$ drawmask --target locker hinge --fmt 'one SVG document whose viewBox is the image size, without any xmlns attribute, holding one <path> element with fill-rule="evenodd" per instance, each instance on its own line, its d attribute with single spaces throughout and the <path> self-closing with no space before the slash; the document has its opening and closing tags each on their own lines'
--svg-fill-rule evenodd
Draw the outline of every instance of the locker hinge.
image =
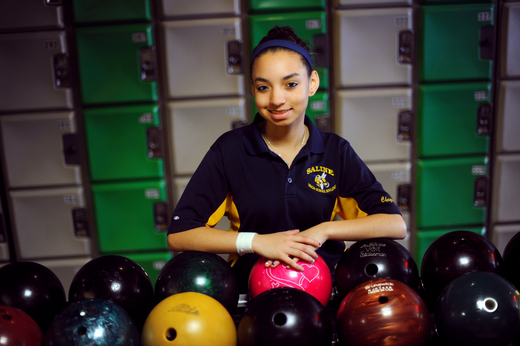
<svg viewBox="0 0 520 346">
<path fill-rule="evenodd" d="M 491 134 L 492 116 L 492 104 L 482 104 L 478 106 L 477 117 L 477 135 L 484 136 L 488 136 Z"/>
<path fill-rule="evenodd" d="M 139 51 L 139 56 L 140 70 L 141 80 L 146 81 L 157 81 L 157 67 L 156 50 L 155 46 L 150 46 L 148 47 L 141 47 Z"/>
<path fill-rule="evenodd" d="M 148 127 L 147 130 L 147 138 L 148 158 L 160 158 L 164 157 L 163 148 L 163 136 L 161 127 Z"/>
<path fill-rule="evenodd" d="M 62 139 L 63 152 L 65 164 L 70 165 L 81 165 L 81 159 L 79 147 L 79 139 L 77 134 L 73 133 L 63 134 Z"/>
<path fill-rule="evenodd" d="M 158 231 L 164 231 L 168 229 L 168 202 L 158 202 L 154 203 L 154 211 L 155 229 Z"/>
<path fill-rule="evenodd" d="M 72 216 L 74 225 L 74 235 L 77 237 L 88 237 L 89 235 L 87 216 L 86 208 L 78 208 L 72 210 Z"/>
<path fill-rule="evenodd" d="M 480 177 L 475 179 L 474 186 L 474 199 L 473 203 L 475 207 L 482 207 L 487 206 L 488 198 L 489 177 Z"/>
<path fill-rule="evenodd" d="M 398 113 L 398 118 L 397 141 L 408 141 L 412 140 L 413 122 L 413 111 L 409 110 L 403 110 Z"/>
<path fill-rule="evenodd" d="M 327 34 L 320 34 L 313 37 L 314 65 L 316 67 L 329 67 L 329 55 L 330 57 L 329 48 L 329 39 Z"/>
<path fill-rule="evenodd" d="M 481 27 L 480 31 L 479 50 L 479 59 L 493 59 L 495 46 L 494 30 L 494 26 L 489 25 Z"/>
<path fill-rule="evenodd" d="M 69 56 L 67 52 L 53 55 L 53 65 L 55 86 L 58 88 L 68 88 L 72 87 L 72 83 L 71 78 L 69 60 L 68 61 Z"/>
<path fill-rule="evenodd" d="M 403 64 L 413 64 L 413 31 L 408 30 L 398 32 L 398 46 L 399 44 L 398 53 L 398 63 Z"/>
<path fill-rule="evenodd" d="M 412 185 L 410 184 L 401 184 L 399 185 L 398 186 L 398 191 L 397 204 L 398 208 L 402 211 L 410 211 Z"/>
<path fill-rule="evenodd" d="M 236 75 L 244 73 L 243 56 L 243 46 L 242 42 L 237 40 L 227 41 L 227 58 L 228 56 L 226 70 L 228 74 Z"/>
</svg>

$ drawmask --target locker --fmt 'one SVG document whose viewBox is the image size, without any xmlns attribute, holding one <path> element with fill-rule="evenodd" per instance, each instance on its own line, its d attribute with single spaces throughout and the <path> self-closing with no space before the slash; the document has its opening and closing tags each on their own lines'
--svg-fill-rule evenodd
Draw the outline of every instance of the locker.
<svg viewBox="0 0 520 346">
<path fill-rule="evenodd" d="M 1 199 L 0 202 L 0 262 L 9 261 L 10 257 L 8 241 L 7 236 L 7 230 L 5 220 L 4 211 L 3 209 Z"/>
<path fill-rule="evenodd" d="M 505 152 L 520 152 L 520 139 L 518 135 L 518 131 L 520 128 L 520 117 L 517 115 L 520 114 L 520 81 L 502 81 L 499 85 L 496 127 L 495 133 L 496 145 L 496 151 L 500 153 Z"/>
<path fill-rule="evenodd" d="M 386 6 L 391 5 L 412 5 L 413 1 L 411 0 L 333 0 L 333 6 L 337 8 L 337 7 L 358 6 L 369 6 L 382 5 Z"/>
<path fill-rule="evenodd" d="M 5 162 L 5 182 L 10 188 L 60 185 L 78 185 L 82 183 L 79 150 L 79 142 L 76 132 L 75 112 L 50 112 L 48 113 L 5 115 L 0 117 L 0 124 L 3 141 L 3 155 Z"/>
<path fill-rule="evenodd" d="M 162 138 L 162 129 L 159 116 L 159 107 L 154 104 L 149 105 L 129 106 L 88 109 L 84 111 L 84 115 L 91 181 L 101 181 L 152 178 L 163 178 L 163 160 L 164 154 Z"/>
<path fill-rule="evenodd" d="M 495 222 L 516 222 L 520 221 L 520 214 L 517 200 L 520 193 L 520 185 L 519 181 L 520 173 L 520 154 L 516 154 L 514 155 L 498 155 L 494 164 L 493 187 L 492 220 Z"/>
<path fill-rule="evenodd" d="M 14 190 L 9 192 L 12 209 L 13 234 L 18 259 L 26 260 L 91 255 L 90 242 L 85 198 L 82 186 L 62 188 L 41 189 L 29 190 Z"/>
<path fill-rule="evenodd" d="M 249 11 L 254 13 L 257 12 L 270 12 L 299 11 L 318 10 L 326 8 L 326 0 L 297 0 L 299 1 L 291 0 L 282 1 L 272 0 L 248 0 Z"/>
<path fill-rule="evenodd" d="M 80 82 L 82 90 L 83 105 L 157 101 L 156 62 L 151 24 L 137 24 L 135 25 L 123 25 L 80 28 L 76 29 L 80 78 Z"/>
<path fill-rule="evenodd" d="M 334 35 L 334 65 L 337 72 L 336 84 L 338 88 L 347 87 L 377 85 L 412 85 L 413 32 L 412 9 L 407 7 L 398 8 L 339 10 L 335 12 L 333 25 Z"/>
<path fill-rule="evenodd" d="M 72 0 L 72 4 L 74 13 L 75 21 L 78 23 L 94 23 L 132 21 L 151 21 L 151 0 Z"/>
<path fill-rule="evenodd" d="M 341 90 L 336 92 L 336 132 L 348 140 L 361 158 L 366 162 L 383 161 L 410 160 L 412 111 L 412 88 L 382 88 L 378 89 Z"/>
<path fill-rule="evenodd" d="M 520 59 L 518 58 L 520 55 L 520 3 L 507 3 L 503 5 L 502 20 L 502 30 L 500 46 L 500 74 L 502 78 L 520 78 Z"/>
<path fill-rule="evenodd" d="M 242 126 L 247 122 L 244 98 L 230 98 L 226 99 L 200 100 L 171 102 L 168 106 L 168 138 L 171 138 L 170 144 L 173 157 L 173 171 L 175 175 L 186 174 L 192 174 L 196 169 L 210 147 L 220 135 L 236 127 Z"/>
<path fill-rule="evenodd" d="M 417 116 L 417 156 L 422 157 L 486 154 L 489 148 L 489 138 L 491 131 L 493 109 L 491 103 L 491 83 L 485 82 L 477 82 L 475 83 L 460 83 L 421 85 L 419 88 Z"/>
<path fill-rule="evenodd" d="M 162 0 L 162 12 L 164 17 L 166 17 L 196 15 L 202 15 L 206 16 L 227 14 L 240 15 L 241 11 L 240 4 L 240 0 L 202 0 L 196 1 L 188 0 Z"/>
<path fill-rule="evenodd" d="M 318 72 L 320 79 L 320 89 L 329 89 L 329 58 L 328 35 L 326 16 L 326 11 L 315 11 L 313 12 L 297 12 L 278 14 L 273 14 L 253 15 L 249 16 L 250 44 L 250 53 L 257 46 L 260 41 L 275 25 L 282 26 L 290 26 L 295 30 L 296 34 L 308 44 L 311 51 L 314 53 L 313 60 L 314 69 Z M 279 2 L 284 4 L 287 2 Z"/>
<path fill-rule="evenodd" d="M 68 60 L 69 56 L 66 44 L 66 31 L 48 31 L 44 32 L 18 33 L 14 34 L 0 34 L 0 85 L 4 86 L 0 95 L 0 111 L 27 110 L 58 108 L 64 108 L 69 109 L 73 108 L 73 99 Z"/>
<path fill-rule="evenodd" d="M 99 249 L 100 253 L 112 253 L 155 250 L 166 249 L 166 231 L 169 220 L 164 179 L 140 181 L 92 184 L 92 193 L 95 212 Z"/>
<path fill-rule="evenodd" d="M 497 248 L 503 255 L 505 248 L 509 242 L 520 230 L 520 224 L 508 224 L 506 225 L 495 225 L 492 230 L 492 242 Z"/>
<path fill-rule="evenodd" d="M 418 77 L 420 82 L 430 82 L 468 80 L 487 80 L 492 78 L 492 71 L 494 48 L 494 4 L 459 4 L 455 5 L 424 6 L 419 9 Z"/>
<path fill-rule="evenodd" d="M 483 156 L 418 160 L 417 164 L 416 181 L 416 227 L 422 229 L 437 227 L 450 227 L 485 224 L 486 206 L 489 202 L 487 168 L 487 158 Z"/>
<path fill-rule="evenodd" d="M 132 253 L 118 254 L 128 258 L 136 262 L 143 268 L 150 278 L 151 282 L 154 287 L 160 272 L 162 268 L 173 256 L 171 252 L 167 251 L 162 252 L 140 253 Z"/>
<path fill-rule="evenodd" d="M 471 3 L 479 3 L 492 2 L 492 0 L 420 0 L 419 2 L 425 5 L 436 4 L 452 4 Z"/>
<path fill-rule="evenodd" d="M 59 279 L 63 286 L 66 294 L 68 294 L 70 286 L 75 275 L 79 270 L 84 265 L 92 259 L 92 257 L 83 257 L 79 258 L 69 258 L 63 259 L 41 260 L 34 261 L 46 267 L 52 271 Z"/>
<path fill-rule="evenodd" d="M 244 95 L 244 68 L 241 25 L 241 18 L 226 18 L 195 20 L 171 21 L 164 22 L 162 27 L 164 40 L 166 76 L 168 94 L 168 98 L 184 98 L 188 97 Z"/>
<path fill-rule="evenodd" d="M 23 1 L 17 0 L 5 0 L 0 2 L 0 30 L 39 28 L 63 28 L 64 24 L 62 0 L 51 0 L 47 1 L 37 0 L 27 0 Z"/>
</svg>

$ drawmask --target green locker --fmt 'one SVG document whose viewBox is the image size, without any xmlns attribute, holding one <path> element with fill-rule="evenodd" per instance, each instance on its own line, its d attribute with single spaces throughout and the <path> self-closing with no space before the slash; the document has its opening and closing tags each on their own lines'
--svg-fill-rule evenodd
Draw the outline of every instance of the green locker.
<svg viewBox="0 0 520 346">
<path fill-rule="evenodd" d="M 140 265 L 150 277 L 153 286 L 155 286 L 155 283 L 162 268 L 173 256 L 172 252 L 166 251 L 161 252 L 141 253 L 134 253 L 122 254 L 123 256 L 128 258 L 134 261 Z"/>
<path fill-rule="evenodd" d="M 165 180 L 157 180 L 114 183 L 92 184 L 92 193 L 96 222 L 99 249 L 100 253 L 111 253 L 158 250 L 166 250 L 166 232 L 168 220 L 168 209 L 166 199 L 166 187 Z"/>
<path fill-rule="evenodd" d="M 249 12 L 269 12 L 292 11 L 313 10 L 326 9 L 326 0 L 287 0 L 283 1 L 277 0 L 249 0 Z"/>
<path fill-rule="evenodd" d="M 417 161 L 416 180 L 416 225 L 418 229 L 475 225 L 481 225 L 485 223 L 486 207 L 489 198 L 488 194 L 487 157 L 483 156 L 476 156 L 472 157 L 462 157 L 439 159 L 425 159 Z"/>
<path fill-rule="evenodd" d="M 489 146 L 489 137 L 491 133 L 492 114 L 491 97 L 491 83 L 485 82 L 478 82 L 474 83 L 460 83 L 423 85 L 419 86 L 417 120 L 417 157 L 453 156 L 458 155 L 487 154 Z"/>
<path fill-rule="evenodd" d="M 91 181 L 95 182 L 102 181 L 149 178 L 160 178 L 164 177 L 163 166 L 162 132 L 159 115 L 159 107 L 153 104 L 147 105 L 85 109 L 84 115 Z"/>
<path fill-rule="evenodd" d="M 487 80 L 492 78 L 492 60 L 494 52 L 494 4 L 460 4 L 458 5 L 447 5 L 421 6 L 419 13 L 419 29 L 418 72 L 420 82 L 429 82 L 467 80 Z"/>
<path fill-rule="evenodd" d="M 146 102 L 157 101 L 156 62 L 155 48 L 153 44 L 152 24 L 140 24 L 138 25 L 125 25 L 81 28 L 76 30 L 77 36 L 78 55 L 83 104 L 88 105 L 135 102 Z"/>
<path fill-rule="evenodd" d="M 313 62 L 314 68 L 318 73 L 320 78 L 320 89 L 328 89 L 329 85 L 329 57 L 326 12 L 322 11 L 314 12 L 299 12 L 280 14 L 252 15 L 249 18 L 251 51 L 257 46 L 260 41 L 275 25 L 282 26 L 290 26 L 295 30 L 296 34 L 308 44 L 311 52 L 315 53 Z"/>
<path fill-rule="evenodd" d="M 123 21 L 151 21 L 151 0 L 72 0 L 75 20 L 78 23 L 120 22 Z"/>
</svg>

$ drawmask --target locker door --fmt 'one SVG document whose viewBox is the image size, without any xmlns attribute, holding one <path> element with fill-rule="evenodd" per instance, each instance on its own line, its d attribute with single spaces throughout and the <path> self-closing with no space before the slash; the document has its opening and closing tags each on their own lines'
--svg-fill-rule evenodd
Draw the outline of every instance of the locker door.
<svg viewBox="0 0 520 346">
<path fill-rule="evenodd" d="M 48 32 L 39 32 L 8 34 L 0 34 L 0 83 L 3 87 L 0 96 L 0 111 L 45 109 L 54 108 L 64 108 L 71 109 L 73 106 L 72 91 L 69 76 L 68 57 L 65 31 L 52 31 Z"/>
<path fill-rule="evenodd" d="M 413 1 L 411 0 L 333 0 L 333 7 L 343 7 L 355 5 L 369 6 L 380 5 L 412 5 Z"/>
<path fill-rule="evenodd" d="M 517 115 L 520 114 L 520 81 L 501 81 L 499 88 L 499 92 L 497 109 L 496 134 L 496 149 L 498 153 L 520 151 L 520 138 L 518 135 L 518 129 L 520 129 L 520 117 Z"/>
<path fill-rule="evenodd" d="M 75 275 L 79 270 L 83 266 L 93 258 L 91 257 L 83 257 L 79 258 L 56 259 L 52 260 L 37 260 L 36 262 L 48 268 L 58 277 L 64 288 L 65 292 L 69 293 L 70 285 Z"/>
<path fill-rule="evenodd" d="M 140 253 L 133 253 L 123 254 L 123 256 L 128 258 L 136 262 L 143 268 L 150 278 L 151 282 L 154 287 L 159 274 L 161 270 L 164 266 L 173 256 L 171 252 L 167 251 L 162 252 Z"/>
<path fill-rule="evenodd" d="M 186 174 L 192 174 L 196 169 L 210 147 L 219 136 L 235 127 L 244 125 L 246 122 L 245 99 L 241 98 L 231 98 L 229 99 L 204 100 L 172 102 L 168 105 L 169 113 L 168 137 L 171 138 L 171 152 L 173 156 L 173 170 L 175 175 Z"/>
<path fill-rule="evenodd" d="M 164 17 L 195 15 L 203 15 L 207 16 L 212 15 L 232 14 L 236 15 L 240 15 L 240 0 L 200 0 L 196 1 L 188 0 L 162 0 L 162 12 Z"/>
<path fill-rule="evenodd" d="M 166 231 L 169 220 L 164 180 L 151 180 L 119 183 L 92 184 L 92 192 L 94 204 L 99 247 L 100 253 L 110 253 L 155 250 L 167 249 L 166 240 Z"/>
<path fill-rule="evenodd" d="M 89 27 L 77 29 L 77 39 L 80 80 L 82 90 L 83 104 L 88 105 L 117 103 L 157 101 L 157 94 L 155 51 L 153 44 L 152 26 L 148 24 L 138 24 L 136 25 L 127 25 L 95 27 Z"/>
<path fill-rule="evenodd" d="M 485 224 L 486 204 L 488 203 L 487 158 L 483 156 L 470 157 L 418 160 L 416 176 L 416 228 L 448 227 Z"/>
<path fill-rule="evenodd" d="M 10 257 L 9 251 L 9 247 L 7 237 L 5 220 L 4 211 L 2 206 L 2 202 L 0 200 L 0 262 L 9 261 Z"/>
<path fill-rule="evenodd" d="M 492 242 L 497 248 L 503 255 L 505 248 L 509 242 L 516 234 L 520 232 L 520 224 L 509 224 L 507 225 L 497 225 L 493 227 L 492 234 Z"/>
<path fill-rule="evenodd" d="M 494 4 L 458 4 L 456 5 L 424 6 L 420 8 L 419 25 L 418 73 L 420 82 L 426 82 L 491 79 L 492 73 L 492 61 L 494 50 L 494 22 Z"/>
<path fill-rule="evenodd" d="M 514 155 L 498 155 L 494 167 L 493 188 L 492 219 L 496 222 L 520 222 L 520 216 L 517 199 L 520 194 L 520 157 L 519 153 Z"/>
<path fill-rule="evenodd" d="M 25 260 L 74 256 L 90 256 L 90 245 L 89 232 L 87 227 L 85 201 L 83 188 L 79 187 L 64 188 L 29 190 L 17 190 L 9 192 L 12 207 L 14 239 L 18 257 Z"/>
<path fill-rule="evenodd" d="M 109 22 L 132 21 L 151 21 L 151 0 L 72 0 L 75 19 L 76 23 L 92 23 Z"/>
<path fill-rule="evenodd" d="M 503 5 L 502 20 L 502 37 L 500 47 L 500 73 L 502 78 L 520 78 L 520 59 L 518 58 L 520 55 L 520 3 L 507 3 Z"/>
<path fill-rule="evenodd" d="M 483 82 L 475 83 L 460 83 L 423 85 L 419 87 L 417 126 L 417 153 L 419 157 L 483 154 L 488 153 L 489 143 L 489 137 L 491 133 L 492 114 L 491 97 L 491 83 Z"/>
<path fill-rule="evenodd" d="M 168 96 L 172 98 L 215 96 L 244 95 L 244 68 L 242 44 L 241 18 L 220 18 L 215 19 L 172 21 L 163 22 L 163 32 L 165 52 L 164 63 L 167 72 Z"/>
<path fill-rule="evenodd" d="M 100 181 L 151 178 L 163 178 L 163 165 L 162 130 L 160 122 L 158 105 L 148 105 L 86 109 L 84 113 L 91 181 Z"/>
<path fill-rule="evenodd" d="M 336 87 L 345 87 L 375 85 L 410 85 L 412 81 L 412 54 L 411 49 L 413 24 L 412 19 L 412 8 L 401 8 L 339 10 L 334 13 L 334 65 L 337 72 Z"/>
<path fill-rule="evenodd" d="M 313 62 L 314 68 L 318 73 L 320 77 L 320 89 L 329 89 L 329 67 L 328 58 L 329 54 L 327 30 L 326 11 L 317 11 L 315 12 L 297 12 L 278 14 L 252 15 L 249 18 L 250 42 L 250 48 L 251 52 L 257 46 L 260 41 L 275 25 L 282 26 L 290 26 L 295 30 L 296 34 L 308 44 L 311 51 L 315 53 Z"/>
<path fill-rule="evenodd" d="M 248 3 L 250 12 L 273 12 L 296 11 L 315 10 L 326 9 L 326 0 L 287 0 L 283 1 L 273 0 L 248 0 Z"/>
<path fill-rule="evenodd" d="M 23 1 L 17 0 L 4 0 L 0 2 L 0 30 L 11 29 L 46 28 L 63 28 L 64 24 L 63 17 L 62 0 L 56 0 L 45 1 L 39 0 L 27 0 Z"/>
<path fill-rule="evenodd" d="M 366 162 L 381 161 L 410 160 L 410 130 L 401 131 L 399 124 L 407 123 L 407 129 L 411 127 L 412 90 L 408 88 L 389 88 L 387 89 L 353 90 L 341 90 L 336 92 L 336 130 L 338 134 L 348 140 L 361 158 Z"/>
<path fill-rule="evenodd" d="M 59 185 L 81 185 L 81 172 L 78 148 L 79 143 L 76 134 L 76 127 L 75 114 L 70 112 L 6 115 L 0 117 L 0 124 L 3 141 L 6 183 L 10 188 L 23 187 Z"/>
</svg>

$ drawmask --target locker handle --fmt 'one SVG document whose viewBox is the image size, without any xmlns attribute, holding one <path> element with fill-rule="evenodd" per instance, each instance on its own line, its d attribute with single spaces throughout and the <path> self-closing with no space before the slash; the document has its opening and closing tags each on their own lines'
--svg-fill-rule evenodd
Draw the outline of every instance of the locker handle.
<svg viewBox="0 0 520 346">
<path fill-rule="evenodd" d="M 164 231 L 168 229 L 168 202 L 158 202 L 154 203 L 154 211 L 155 229 L 158 231 Z"/>
<path fill-rule="evenodd" d="M 313 37 L 314 65 L 317 67 L 329 67 L 329 58 L 330 54 L 328 34 L 320 34 Z"/>
<path fill-rule="evenodd" d="M 241 41 L 237 40 L 227 41 L 227 63 L 226 70 L 228 74 L 235 75 L 244 73 L 243 58 L 243 45 Z"/>
<path fill-rule="evenodd" d="M 73 222 L 74 234 L 77 237 L 87 237 L 89 236 L 89 232 L 87 218 L 86 208 L 76 208 L 71 211 L 72 213 Z"/>
<path fill-rule="evenodd" d="M 404 141 L 409 141 L 412 139 L 413 125 L 413 111 L 409 110 L 401 110 L 398 114 L 398 122 L 397 139 L 399 142 Z"/>
<path fill-rule="evenodd" d="M 492 116 L 492 108 L 490 104 L 482 104 L 478 106 L 477 115 L 477 135 L 482 136 L 488 136 L 491 134 Z"/>
<path fill-rule="evenodd" d="M 70 165 L 81 165 L 81 158 L 79 148 L 79 139 L 77 134 L 73 133 L 63 134 L 62 139 L 63 154 L 64 156 L 65 164 Z"/>
<path fill-rule="evenodd" d="M 139 51 L 139 58 L 141 81 L 153 81 L 157 80 L 157 67 L 156 50 L 154 46 L 148 47 L 141 47 Z"/>
<path fill-rule="evenodd" d="M 489 26 L 484 26 L 480 28 L 479 52 L 479 59 L 493 59 L 495 47 L 494 26 L 488 25 Z"/>
<path fill-rule="evenodd" d="M 410 211 L 411 199 L 411 195 L 412 185 L 410 184 L 401 184 L 397 186 L 398 190 L 398 194 L 397 203 L 399 209 L 403 211 Z"/>
<path fill-rule="evenodd" d="M 149 127 L 146 134 L 147 138 L 147 142 L 148 156 L 150 158 L 163 158 L 163 143 L 162 145 L 163 140 L 162 127 Z"/>
<path fill-rule="evenodd" d="M 488 199 L 488 194 L 489 178 L 487 177 L 480 177 L 475 179 L 474 186 L 474 199 L 473 203 L 475 207 L 483 207 L 487 205 Z"/>
<path fill-rule="evenodd" d="M 412 30 L 405 30 L 398 33 L 398 63 L 403 64 L 413 64 L 413 39 L 414 35 Z"/>
<path fill-rule="evenodd" d="M 71 76 L 70 72 L 69 57 L 68 53 L 62 53 L 53 55 L 53 62 L 54 80 L 56 88 L 68 88 L 72 87 L 72 82 L 70 76 Z"/>
</svg>

